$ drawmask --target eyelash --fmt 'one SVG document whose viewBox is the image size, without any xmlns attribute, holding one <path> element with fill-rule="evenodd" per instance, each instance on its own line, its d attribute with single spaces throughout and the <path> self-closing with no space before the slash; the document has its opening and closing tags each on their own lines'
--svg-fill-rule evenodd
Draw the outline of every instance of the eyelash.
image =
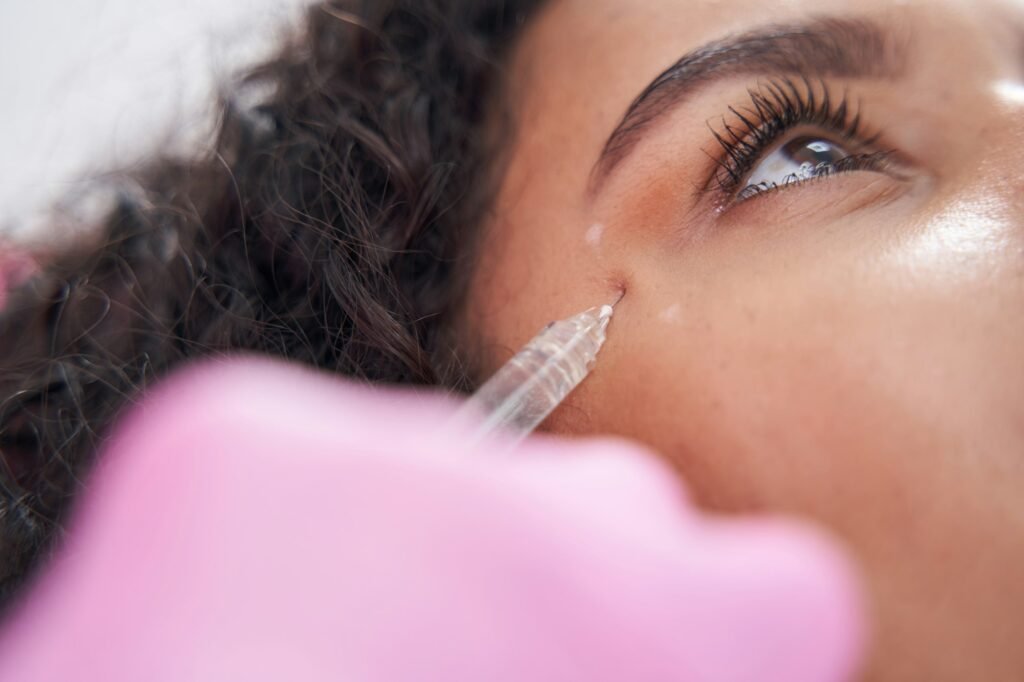
<svg viewBox="0 0 1024 682">
<path fill-rule="evenodd" d="M 869 136 L 863 133 L 861 115 L 852 108 L 846 95 L 836 102 L 825 82 L 814 84 L 808 80 L 796 81 L 789 78 L 769 81 L 748 92 L 752 105 L 742 110 L 729 106 L 729 111 L 737 120 L 731 124 L 723 117 L 720 130 L 710 129 L 722 152 L 717 156 L 711 155 L 717 167 L 706 188 L 718 190 L 725 196 L 741 201 L 774 187 L 763 187 L 747 192 L 742 183 L 767 149 L 788 131 L 801 125 L 817 126 L 860 148 L 872 147 L 877 141 L 878 135 Z M 853 154 L 824 172 L 822 176 L 857 170 L 880 170 L 891 154 L 877 151 L 873 153 Z"/>
</svg>

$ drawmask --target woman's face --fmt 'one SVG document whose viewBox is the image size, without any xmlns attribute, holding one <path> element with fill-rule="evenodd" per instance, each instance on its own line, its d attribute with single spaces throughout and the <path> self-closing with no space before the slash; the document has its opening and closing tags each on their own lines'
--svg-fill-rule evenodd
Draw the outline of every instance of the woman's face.
<svg viewBox="0 0 1024 682">
<path fill-rule="evenodd" d="M 528 31 L 509 71 L 517 134 L 484 246 L 464 324 L 492 370 L 549 321 L 614 301 L 626 289 L 595 372 L 547 425 L 554 433 L 613 433 L 645 442 L 676 466 L 701 504 L 717 510 L 791 512 L 815 518 L 844 538 L 862 563 L 874 598 L 876 641 L 870 679 L 1024 679 L 1024 160 L 1024 11 L 995 1 L 763 0 L 555 0 Z M 664 73 L 629 114 L 631 103 Z"/>
</svg>

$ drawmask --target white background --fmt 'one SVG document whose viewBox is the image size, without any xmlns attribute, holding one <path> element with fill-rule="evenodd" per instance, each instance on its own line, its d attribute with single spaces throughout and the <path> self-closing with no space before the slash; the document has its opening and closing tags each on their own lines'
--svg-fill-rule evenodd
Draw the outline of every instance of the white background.
<svg viewBox="0 0 1024 682">
<path fill-rule="evenodd" d="M 61 0 L 54 2 L 3 0 L 0 4 L 0 226 L 0 234 L 20 238 L 37 238 L 45 221 L 44 210 L 60 197 L 73 192 L 90 173 L 129 165 L 157 147 L 186 148 L 201 144 L 209 132 L 215 86 L 236 70 L 269 54 L 281 35 L 296 23 L 307 0 Z"/>
</svg>

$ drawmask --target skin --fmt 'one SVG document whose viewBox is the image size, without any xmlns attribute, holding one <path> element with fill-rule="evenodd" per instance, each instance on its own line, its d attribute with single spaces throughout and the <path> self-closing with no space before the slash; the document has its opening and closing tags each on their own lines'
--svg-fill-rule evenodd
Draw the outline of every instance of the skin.
<svg viewBox="0 0 1024 682">
<path fill-rule="evenodd" d="M 482 360 L 481 377 L 498 366 L 546 323 L 613 300 L 625 289 L 596 371 L 545 426 L 557 434 L 616 434 L 648 444 L 676 467 L 699 502 L 713 511 L 792 513 L 818 521 L 844 541 L 863 568 L 873 608 L 873 645 L 865 680 L 1024 680 L 1024 333 L 1024 98 L 1020 8 L 988 1 L 840 1 L 556 0 L 529 29 L 510 67 L 509 100 L 518 126 L 462 322 L 462 336 Z M 714 39 L 770 24 L 824 15 L 866 17 L 892 29 L 907 47 L 907 65 L 897 80 L 827 79 L 831 88 L 859 100 L 866 125 L 899 154 L 898 172 L 858 171 L 793 186 L 716 211 L 711 194 L 695 192 L 714 173 L 715 144 L 709 132 L 760 77 L 736 76 L 701 91 L 651 129 L 592 199 L 586 190 L 602 147 L 636 94 L 681 55 Z M 829 131 L 811 126 L 803 131 L 835 140 Z"/>
</svg>

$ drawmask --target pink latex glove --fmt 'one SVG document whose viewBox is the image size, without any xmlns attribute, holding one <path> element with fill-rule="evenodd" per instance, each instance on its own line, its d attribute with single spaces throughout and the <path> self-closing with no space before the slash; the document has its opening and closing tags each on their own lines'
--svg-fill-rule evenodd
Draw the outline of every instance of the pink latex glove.
<svg viewBox="0 0 1024 682">
<path fill-rule="evenodd" d="M 456 435 L 430 437 L 447 418 L 451 405 L 406 394 L 362 389 L 288 365 L 251 360 L 202 365 L 165 383 L 125 420 L 90 485 L 61 555 L 0 634 L 0 680 L 157 681 L 197 680 L 395 682 L 693 681 L 828 682 L 851 679 L 863 643 L 858 592 L 849 567 L 832 544 L 811 529 L 789 522 L 756 519 L 725 521 L 702 516 L 689 506 L 675 476 L 644 451 L 621 442 L 535 439 L 509 455 L 469 450 Z"/>
</svg>

